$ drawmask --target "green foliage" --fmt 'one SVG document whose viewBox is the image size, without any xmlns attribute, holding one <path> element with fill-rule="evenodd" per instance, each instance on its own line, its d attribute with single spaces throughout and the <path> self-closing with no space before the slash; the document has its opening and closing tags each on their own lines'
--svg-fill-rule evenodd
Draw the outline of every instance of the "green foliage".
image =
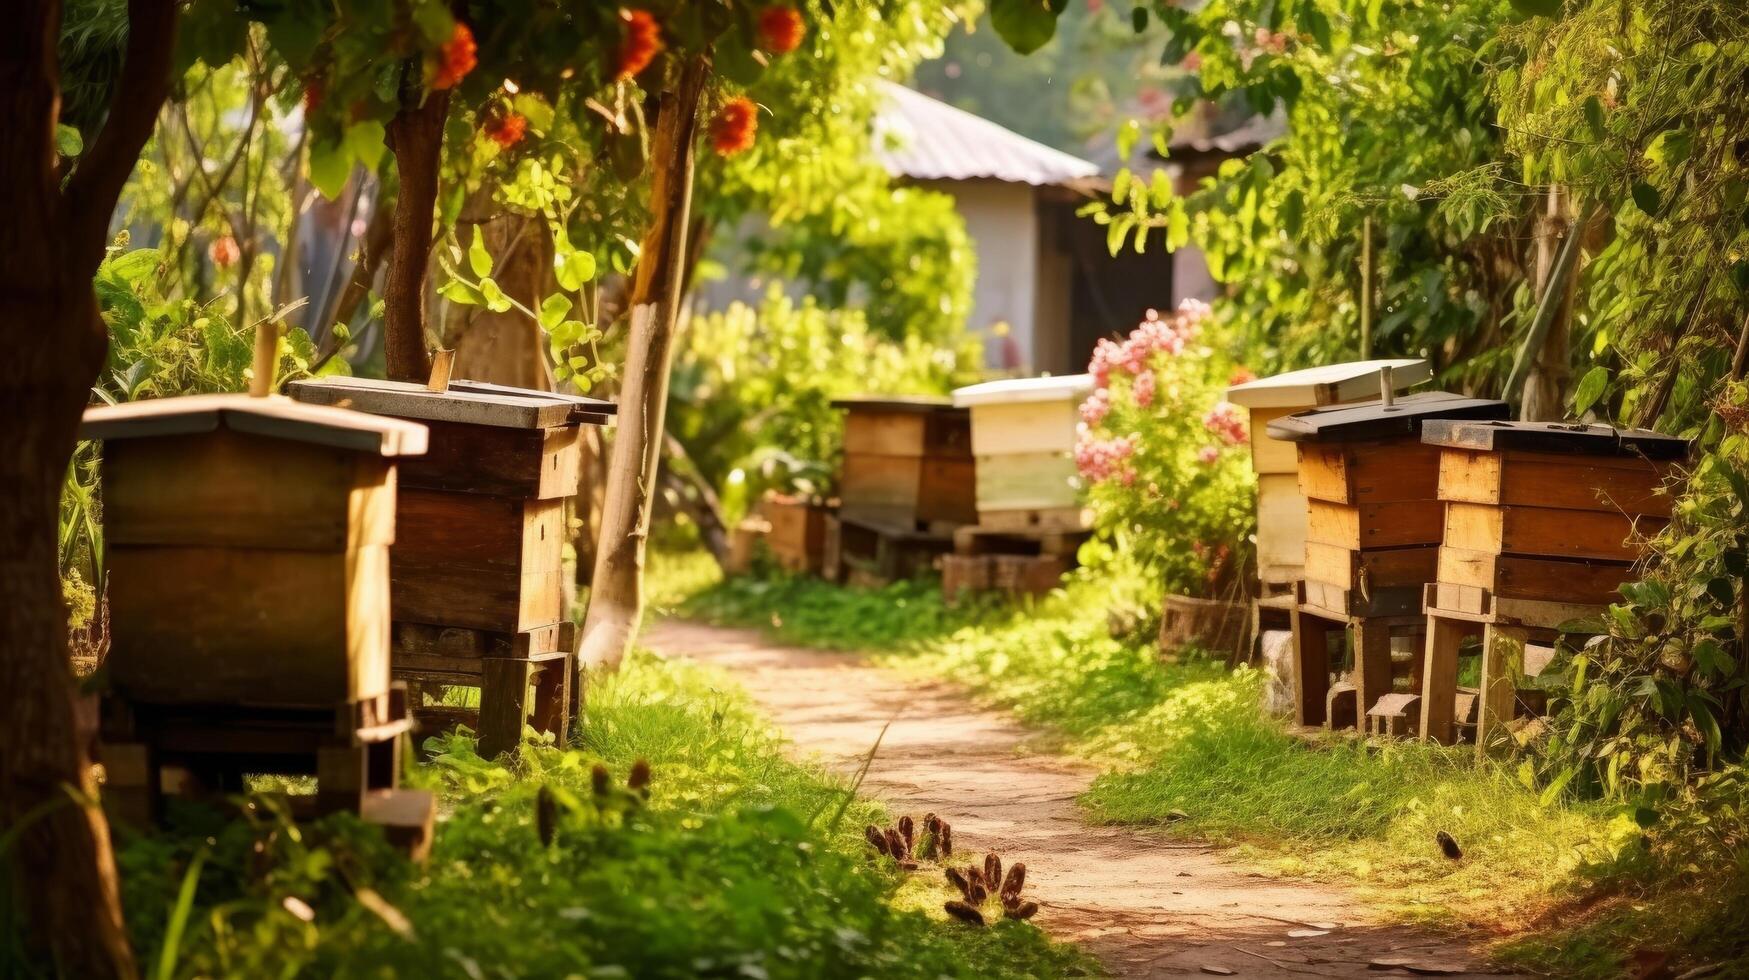
<svg viewBox="0 0 1749 980">
<path fill-rule="evenodd" d="M 859 311 L 823 309 L 810 298 L 797 305 L 775 287 L 757 310 L 737 303 L 724 312 L 690 318 L 679 341 L 670 388 L 668 427 L 710 484 L 753 497 L 769 488 L 823 493 L 828 490 L 842 436 L 843 413 L 829 405 L 832 399 L 871 392 L 939 395 L 974 379 L 980 359 L 976 338 L 958 330 L 939 345 L 912 335 L 896 341 L 874 330 Z"/>
<path fill-rule="evenodd" d="M 1006 923 L 977 933 L 919 911 L 896 907 L 904 876 L 869 860 L 857 829 L 880 814 L 870 803 L 856 802 L 838 819 L 848 789 L 842 783 L 784 760 L 780 744 L 741 698 L 704 671 L 636 657 L 618 675 L 591 683 L 591 725 L 582 749 L 530 745 L 512 769 L 479 759 L 465 734 L 432 741 L 433 759 L 415 775 L 441 793 L 445 814 L 429 864 L 415 868 L 386 853 L 374 833 L 343 817 L 295 828 L 271 812 L 271 798 L 258 798 L 241 819 L 214 824 L 212 814 L 187 812 L 175 833 L 125 841 L 120 852 L 131 926 L 143 960 L 158 960 L 177 894 L 201 855 L 194 906 L 175 956 L 175 976 L 347 975 L 679 977 L 710 976 L 1047 977 L 1082 972 L 1086 961 L 1028 925 Z M 649 803 L 618 785 L 637 759 L 648 760 L 654 775 Z M 597 762 L 615 776 L 604 794 L 591 786 Z"/>
<path fill-rule="evenodd" d="M 1089 368 L 1096 388 L 1080 409 L 1084 426 L 1074 455 L 1102 534 L 1117 551 L 1139 560 L 1169 592 L 1207 596 L 1226 595 L 1249 577 L 1252 563 L 1248 541 L 1254 525 L 1254 483 L 1242 410 L 1221 400 L 1220 393 L 1234 378 L 1234 367 L 1204 332 L 1208 307 L 1189 303 L 1163 318 L 1152 313 L 1123 343 L 1100 340 Z"/>
<path fill-rule="evenodd" d="M 93 389 L 93 400 L 111 404 L 150 398 L 247 390 L 253 373 L 254 328 L 235 325 L 211 304 L 166 296 L 167 273 L 165 254 L 157 249 L 130 249 L 125 231 L 111 248 L 93 280 L 99 308 L 109 333 L 108 359 Z M 58 535 L 63 586 L 72 605 L 72 625 L 83 628 L 90 622 L 103 592 L 103 544 L 96 444 L 84 441 L 75 451 L 63 489 Z M 344 369 L 344 361 L 322 364 L 307 334 L 299 328 L 279 329 L 276 381 L 281 384 L 318 371 L 329 373 Z"/>
<path fill-rule="evenodd" d="M 1740 136 L 1749 122 L 1749 50 L 1741 41 L 1749 29 L 1749 9 L 1722 0 L 1631 0 L 1575 5 L 1565 18 L 1529 20 L 1499 39 L 1493 75 L 1507 145 L 1529 183 L 1562 183 L 1577 202 L 1601 208 L 1578 294 L 1574 346 L 1580 358 L 1610 370 L 1609 394 L 1596 404 L 1600 415 L 1680 433 L 1700 434 L 1731 361 L 1749 291 L 1749 264 L 1743 257 L 1749 182 Z"/>
<path fill-rule="evenodd" d="M 1086 209 L 1107 231 L 1114 250 L 1133 240 L 1138 249 L 1157 230 L 1170 250 L 1193 243 L 1205 253 L 1213 277 L 1228 288 L 1216 315 L 1246 341 L 1258 368 L 1294 367 L 1355 357 L 1359 352 L 1359 271 L 1364 222 L 1372 220 L 1378 286 L 1372 343 L 1374 355 L 1429 355 L 1443 374 L 1481 391 L 1498 384 L 1506 369 L 1498 348 L 1520 300 L 1524 203 L 1509 189 L 1515 172 L 1501 156 L 1494 104 L 1476 61 L 1506 17 L 1503 0 L 1413 1 L 1383 7 L 1363 0 L 1316 0 L 1288 5 L 1266 0 L 1220 0 L 1192 8 L 1156 2 L 1166 58 L 1194 70 L 1176 104 L 1179 115 L 1195 111 L 1202 99 L 1260 114 L 1280 112 L 1287 132 L 1250 158 L 1228 161 L 1185 196 L 1161 173 L 1119 174 L 1111 202 Z M 1453 185 L 1443 180 L 1481 166 L 1488 179 Z"/>
</svg>

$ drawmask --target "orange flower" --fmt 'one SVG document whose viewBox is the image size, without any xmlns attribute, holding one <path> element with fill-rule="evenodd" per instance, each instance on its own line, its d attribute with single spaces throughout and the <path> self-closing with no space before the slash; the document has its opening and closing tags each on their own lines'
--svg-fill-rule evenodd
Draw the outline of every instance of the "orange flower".
<svg viewBox="0 0 1749 980">
<path fill-rule="evenodd" d="M 735 97 L 724 103 L 718 111 L 711 124 L 711 136 L 713 148 L 720 154 L 727 156 L 749 149 L 754 145 L 758 125 L 757 106 L 747 97 Z"/>
<path fill-rule="evenodd" d="M 209 247 L 209 257 L 216 267 L 227 268 L 237 262 L 240 257 L 240 249 L 236 240 L 231 235 L 225 235 L 214 240 Z"/>
<path fill-rule="evenodd" d="M 485 135 L 507 150 L 515 146 L 525 138 L 528 122 L 525 116 L 514 112 L 506 112 L 488 115 L 483 128 Z"/>
<path fill-rule="evenodd" d="M 617 53 L 616 78 L 622 80 L 631 78 L 642 72 L 664 48 L 660 25 L 648 11 L 621 9 L 620 14 L 625 33 Z"/>
<path fill-rule="evenodd" d="M 434 90 L 442 90 L 452 88 L 477 66 L 477 47 L 471 29 L 464 23 L 457 21 L 452 38 L 441 47 L 438 53 L 438 61 L 431 85 Z"/>
<path fill-rule="evenodd" d="M 784 5 L 772 5 L 764 8 L 759 14 L 758 27 L 762 47 L 775 54 L 783 54 L 795 50 L 801 43 L 805 35 L 805 24 L 800 14 L 795 8 Z"/>
</svg>

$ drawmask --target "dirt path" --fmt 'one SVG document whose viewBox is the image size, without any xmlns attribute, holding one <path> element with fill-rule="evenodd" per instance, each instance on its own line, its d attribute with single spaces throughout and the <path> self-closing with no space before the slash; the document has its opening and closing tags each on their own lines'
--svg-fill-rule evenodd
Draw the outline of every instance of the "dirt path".
<svg viewBox="0 0 1749 980">
<path fill-rule="evenodd" d="M 863 788 L 901 813 L 936 812 L 954 825 L 957 854 L 977 855 L 991 849 L 1028 865 L 1028 893 L 1043 906 L 1036 921 L 1055 936 L 1084 945 L 1118 977 L 1157 977 L 1212 974 L 1259 977 L 1407 975 L 1405 969 L 1368 968 L 1377 959 L 1412 959 L 1420 972 L 1473 977 L 1492 976 L 1465 944 L 1406 927 L 1386 925 L 1338 889 L 1269 878 L 1227 860 L 1216 849 L 1126 829 L 1089 826 L 1073 802 L 1095 773 L 1065 757 L 1025 754 L 1026 729 L 1000 713 L 981 710 L 948 684 L 915 682 L 845 655 L 776 646 L 753 632 L 668 621 L 646 629 L 642 644 L 665 656 L 714 664 L 729 671 L 768 712 L 801 750 L 842 771 L 854 772 L 886 723 L 892 721 Z"/>
</svg>

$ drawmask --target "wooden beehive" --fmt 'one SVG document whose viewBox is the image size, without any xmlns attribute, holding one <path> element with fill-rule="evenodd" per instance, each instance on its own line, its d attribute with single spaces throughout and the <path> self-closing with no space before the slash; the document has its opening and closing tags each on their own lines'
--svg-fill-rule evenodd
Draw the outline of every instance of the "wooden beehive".
<svg viewBox="0 0 1749 980">
<path fill-rule="evenodd" d="M 1267 433 L 1271 421 L 1305 410 L 1379 397 L 1381 369 L 1390 368 L 1393 388 L 1398 392 L 1426 381 L 1432 376 L 1426 361 L 1418 359 L 1389 359 L 1340 363 L 1299 370 L 1234 385 L 1227 390 L 1227 400 L 1248 410 L 1253 467 L 1258 479 L 1258 520 L 1257 539 L 1259 580 L 1266 586 L 1279 587 L 1302 579 L 1308 517 L 1306 497 L 1300 492 L 1295 444 Z"/>
<path fill-rule="evenodd" d="M 1439 454 L 1438 495 L 1445 509 L 1437 580 L 1464 612 L 1490 612 L 1496 599 L 1599 605 L 1614 601 L 1620 583 L 1631 578 L 1630 567 L 1640 554 L 1643 537 L 1659 530 L 1669 519 L 1671 498 L 1661 490 L 1675 464 L 1688 457 L 1688 441 L 1645 430 L 1554 423 L 1429 421 L 1422 435 L 1427 446 Z"/>
<path fill-rule="evenodd" d="M 321 708 L 385 697 L 389 689 L 389 548 L 395 537 L 396 459 L 424 451 L 425 427 L 273 398 L 213 395 L 130 403 L 88 410 L 81 435 L 103 441 L 104 518 L 112 637 L 105 669 L 115 694 L 141 704 L 245 704 Z"/>
<path fill-rule="evenodd" d="M 1303 601 L 1342 616 L 1394 614 L 1417 611 L 1423 586 L 1433 579 L 1441 534 L 1443 506 L 1438 498 L 1439 460 L 1436 450 L 1420 441 L 1421 425 L 1432 419 L 1502 419 L 1509 413 L 1507 403 L 1430 391 L 1393 399 L 1309 410 L 1278 418 L 1267 426 L 1269 436 L 1298 444 L 1299 491 L 1307 498 Z"/>
<path fill-rule="evenodd" d="M 781 569 L 794 573 L 817 574 L 821 569 L 824 551 L 826 519 L 830 512 L 825 505 L 802 497 L 769 493 L 763 501 L 759 510 L 769 525 L 764 538 L 773 559 Z"/>
<path fill-rule="evenodd" d="M 429 840 L 433 806 L 428 793 L 395 790 L 399 737 L 408 728 L 403 697 L 390 678 L 389 551 L 395 537 L 396 460 L 424 452 L 427 432 L 422 425 L 270 397 L 206 395 L 95 408 L 87 411 L 81 436 L 101 441 L 110 632 L 102 710 L 102 756 L 108 775 L 105 798 L 120 819 L 146 824 L 155 815 L 167 766 L 212 789 L 240 789 L 244 772 L 316 774 L 316 804 L 321 810 L 349 809 L 379 823 L 417 855 Z"/>
<path fill-rule="evenodd" d="M 971 448 L 976 460 L 976 502 L 979 524 L 992 527 L 1046 527 L 1056 529 L 1079 529 L 1088 526 L 1089 513 L 1081 506 L 1081 482 L 1073 460 L 1080 404 L 1093 388 L 1090 375 L 1077 375 L 1001 380 L 964 387 L 953 392 L 954 404 L 970 411 Z"/>
<path fill-rule="evenodd" d="M 418 384 L 355 378 L 325 378 L 296 382 L 289 388 L 293 397 L 308 402 L 349 407 L 375 415 L 418 420 L 430 427 L 430 450 L 422 460 L 402 468 L 398 496 L 398 523 L 391 568 L 396 673 L 413 683 L 481 685 L 481 753 L 489 756 L 514 746 L 522 731 L 528 678 L 537 678 L 536 722 L 562 736 L 565 712 L 551 706 L 555 700 L 569 701 L 567 674 L 570 655 L 561 562 L 566 535 L 566 502 L 578 491 L 583 453 L 582 424 L 604 424 L 615 410 L 611 403 L 576 396 L 460 381 L 435 391 Z M 434 707 L 429 717 L 450 720 Z"/>
<path fill-rule="evenodd" d="M 969 414 L 944 399 L 918 397 L 912 398 L 861 398 L 833 401 L 833 406 L 846 411 L 843 466 L 839 479 L 840 518 L 883 528 L 911 531 L 937 526 L 971 523 L 976 521 L 975 466 L 970 448 Z"/>
</svg>

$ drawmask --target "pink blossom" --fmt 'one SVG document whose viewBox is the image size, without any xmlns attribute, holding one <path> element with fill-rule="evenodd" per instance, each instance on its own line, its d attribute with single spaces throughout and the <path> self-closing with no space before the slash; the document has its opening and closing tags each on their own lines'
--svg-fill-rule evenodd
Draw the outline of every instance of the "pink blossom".
<svg viewBox="0 0 1749 980">
<path fill-rule="evenodd" d="M 1121 363 L 1124 359 L 1123 349 L 1115 342 L 1108 338 L 1101 338 L 1096 344 L 1089 366 L 1096 388 L 1105 389 L 1109 383 L 1111 369 Z"/>
<path fill-rule="evenodd" d="M 1199 462 L 1205 465 L 1212 465 L 1217 461 L 1220 455 L 1220 451 L 1218 447 L 1213 445 L 1206 445 L 1199 449 L 1197 457 Z"/>
<path fill-rule="evenodd" d="M 1150 371 L 1145 371 L 1137 375 L 1132 385 L 1132 396 L 1137 406 L 1146 408 L 1152 404 L 1156 391 L 1156 382 L 1154 373 Z"/>
<path fill-rule="evenodd" d="M 1204 417 L 1204 427 L 1230 445 L 1238 445 L 1247 442 L 1246 422 L 1241 408 L 1229 402 L 1223 401 L 1216 404 Z"/>
<path fill-rule="evenodd" d="M 1093 392 L 1082 404 L 1079 409 L 1081 419 L 1088 425 L 1098 425 L 1108 414 L 1110 407 L 1109 395 L 1107 389 L 1101 388 Z"/>
<path fill-rule="evenodd" d="M 1087 437 L 1085 433 L 1075 448 L 1075 461 L 1080 474 L 1091 482 L 1101 482 L 1115 477 L 1125 480 L 1125 486 L 1134 481 L 1134 474 L 1127 462 L 1135 449 L 1139 437 L 1131 435 L 1105 440 Z"/>
</svg>

